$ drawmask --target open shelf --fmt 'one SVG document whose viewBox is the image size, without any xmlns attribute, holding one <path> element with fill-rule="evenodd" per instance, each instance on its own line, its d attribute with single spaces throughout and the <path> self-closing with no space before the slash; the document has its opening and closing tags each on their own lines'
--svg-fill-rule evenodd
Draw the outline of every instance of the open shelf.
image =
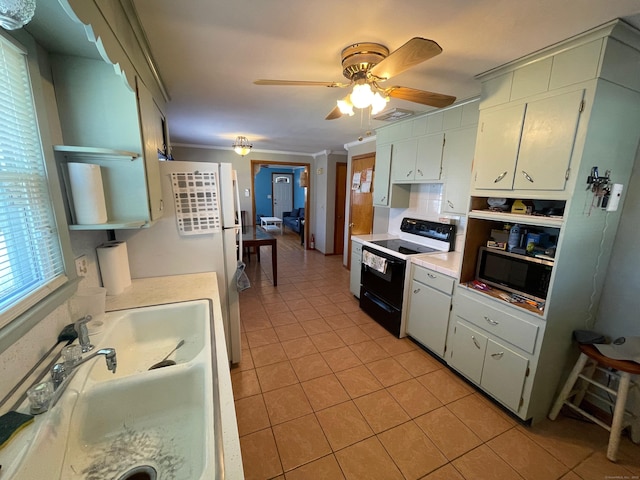
<svg viewBox="0 0 640 480">
<path fill-rule="evenodd" d="M 563 223 L 563 217 L 521 214 L 514 214 L 507 212 L 500 212 L 488 210 L 471 210 L 469 213 L 469 218 L 473 218 L 498 221 L 505 223 L 514 223 L 541 226 L 560 228 Z"/>
<path fill-rule="evenodd" d="M 129 151 L 95 147 L 76 146 L 58 145 L 53 146 L 54 151 L 69 154 L 75 157 L 98 157 L 105 158 L 109 157 L 133 160 L 141 156 L 138 153 Z"/>
<path fill-rule="evenodd" d="M 147 226 L 148 222 L 144 220 L 136 220 L 134 221 L 125 221 L 121 222 L 115 221 L 110 221 L 106 223 L 100 224 L 79 224 L 69 225 L 69 229 L 77 231 L 88 230 L 106 230 L 129 229 L 135 229 L 142 228 Z"/>
</svg>

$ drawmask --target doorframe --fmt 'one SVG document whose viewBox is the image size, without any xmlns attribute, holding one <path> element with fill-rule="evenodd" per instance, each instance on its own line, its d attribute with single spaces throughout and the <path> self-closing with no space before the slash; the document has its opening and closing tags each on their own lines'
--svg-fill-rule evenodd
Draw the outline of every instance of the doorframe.
<svg viewBox="0 0 640 480">
<path fill-rule="evenodd" d="M 269 160 L 250 160 L 251 164 L 251 189 L 252 207 L 253 221 L 256 221 L 255 187 L 255 176 L 260 170 L 261 165 L 269 165 L 289 167 L 293 168 L 298 167 L 304 167 L 304 169 L 307 174 L 307 186 L 305 189 L 305 215 L 304 238 L 304 246 L 305 250 L 309 250 L 309 234 L 311 213 L 310 209 L 311 203 L 311 193 L 312 189 L 311 176 L 311 164 L 303 162 L 267 161 Z"/>
</svg>

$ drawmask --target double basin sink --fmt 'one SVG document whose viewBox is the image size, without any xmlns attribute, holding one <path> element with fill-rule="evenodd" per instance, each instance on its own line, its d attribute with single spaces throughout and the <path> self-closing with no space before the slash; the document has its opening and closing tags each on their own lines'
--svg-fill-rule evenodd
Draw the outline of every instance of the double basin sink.
<svg viewBox="0 0 640 480">
<path fill-rule="evenodd" d="M 65 479 L 166 480 L 220 478 L 222 469 L 219 402 L 215 369 L 212 363 L 214 344 L 211 335 L 211 306 L 207 300 L 194 301 L 111 312 L 104 316 L 104 331 L 90 337 L 96 348 L 115 347 L 117 358 L 116 373 L 108 371 L 101 356 L 80 366 L 55 406 L 37 418 L 35 435 L 16 466 L 15 479 L 53 478 Z M 150 366 L 164 358 L 182 339 L 185 343 L 170 356 L 177 364 L 149 371 Z"/>
</svg>

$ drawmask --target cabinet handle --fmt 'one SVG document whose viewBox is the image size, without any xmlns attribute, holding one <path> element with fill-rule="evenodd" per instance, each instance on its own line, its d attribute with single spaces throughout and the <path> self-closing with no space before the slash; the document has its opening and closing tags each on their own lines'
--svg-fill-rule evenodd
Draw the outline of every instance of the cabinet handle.
<svg viewBox="0 0 640 480">
<path fill-rule="evenodd" d="M 408 177 L 412 175 L 413 171 L 414 170 L 410 170 L 407 174 L 406 177 Z"/>
<path fill-rule="evenodd" d="M 493 325 L 497 325 L 500 323 L 496 321 L 495 321 L 490 318 L 486 316 L 482 317 L 490 324 Z"/>
<path fill-rule="evenodd" d="M 435 279 L 436 277 L 437 276 L 430 273 L 427 273 L 427 276 L 430 278 Z"/>
<path fill-rule="evenodd" d="M 424 176 L 422 171 L 419 169 L 417 171 L 420 176 Z"/>
<path fill-rule="evenodd" d="M 497 177 L 494 181 L 494 183 L 497 183 L 502 180 L 506 176 L 508 172 L 506 171 L 505 171 Z"/>
<path fill-rule="evenodd" d="M 160 203 L 159 210 L 162 211 L 164 210 L 164 204 L 163 199 L 160 199 Z"/>
<path fill-rule="evenodd" d="M 475 336 L 472 335 L 471 338 L 472 339 L 475 346 L 479 349 L 481 349 L 481 348 L 478 342 L 475 337 Z"/>
<path fill-rule="evenodd" d="M 523 169 L 522 173 L 523 175 L 529 182 L 534 183 L 534 181 L 530 175 L 525 171 Z"/>
<path fill-rule="evenodd" d="M 421 290 L 422 289 L 418 288 L 414 290 L 413 291 L 414 294 L 418 294 Z"/>
<path fill-rule="evenodd" d="M 505 352 L 498 352 L 490 355 L 495 359 L 499 359 L 503 357 L 504 353 Z"/>
<path fill-rule="evenodd" d="M 381 198 L 381 202 L 386 202 L 386 196 L 384 196 Z"/>
<path fill-rule="evenodd" d="M 448 203 L 449 208 L 454 208 L 454 204 L 449 200 L 447 200 L 447 205 Z"/>
</svg>

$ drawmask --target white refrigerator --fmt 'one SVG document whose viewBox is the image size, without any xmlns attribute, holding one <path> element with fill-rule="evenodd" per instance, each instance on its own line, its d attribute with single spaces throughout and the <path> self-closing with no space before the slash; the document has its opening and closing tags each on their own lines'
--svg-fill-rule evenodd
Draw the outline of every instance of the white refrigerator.
<svg viewBox="0 0 640 480">
<path fill-rule="evenodd" d="M 222 309 L 229 360 L 234 364 L 241 361 L 240 313 L 236 274 L 238 263 L 238 252 L 242 252 L 240 205 L 236 174 L 229 163 L 166 161 L 160 163 L 164 208 L 164 215 L 148 229 L 120 232 L 118 240 L 126 240 L 132 279 L 193 273 L 216 272 Z"/>
</svg>

